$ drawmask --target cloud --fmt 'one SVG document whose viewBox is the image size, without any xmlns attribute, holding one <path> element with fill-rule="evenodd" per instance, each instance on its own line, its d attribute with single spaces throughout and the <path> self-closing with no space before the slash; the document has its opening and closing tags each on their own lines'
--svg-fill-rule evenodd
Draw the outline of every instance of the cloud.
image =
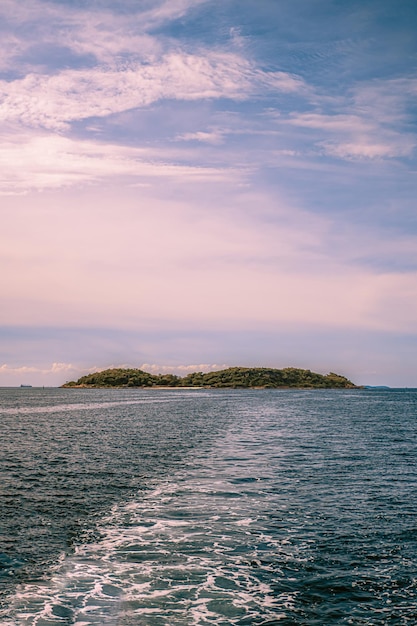
<svg viewBox="0 0 417 626">
<path fill-rule="evenodd" d="M 162 178 L 169 178 L 189 183 L 193 182 L 238 180 L 243 173 L 243 170 L 178 164 L 163 159 L 163 153 L 149 149 L 143 149 L 85 140 L 79 141 L 57 135 L 44 134 L 40 135 L 16 133 L 13 137 L 9 132 L 0 145 L 0 195 L 17 195 L 29 190 L 54 189 L 72 185 L 78 185 L 97 181 L 103 178 L 130 177 L 147 181 Z"/>
<path fill-rule="evenodd" d="M 353 107 L 364 116 L 380 125 L 388 125 L 405 122 L 409 119 L 409 113 L 413 112 L 415 95 L 417 94 L 417 76 L 407 76 L 391 79 L 382 79 L 359 83 L 351 89 L 351 99 Z"/>
<path fill-rule="evenodd" d="M 411 156 L 417 142 L 396 137 L 392 141 L 384 143 L 369 139 L 359 140 L 351 142 L 339 143 L 324 142 L 321 144 L 327 154 L 343 159 L 355 160 L 370 159 L 379 159 L 405 157 Z"/>
<path fill-rule="evenodd" d="M 0 81 L 0 120 L 7 122 L 18 122 L 29 127 L 41 127 L 57 131 L 64 131 L 72 121 L 94 117 L 103 117 L 135 108 L 147 106 L 161 99 L 191 100 L 217 98 L 227 98 L 242 100 L 261 90 L 292 92 L 302 89 L 303 84 L 300 79 L 281 72 L 263 72 L 238 55 L 207 50 L 199 54 L 187 54 L 180 52 L 171 52 L 154 64 L 128 63 L 122 66 L 79 70 L 66 70 L 52 76 L 32 74 L 13 81 Z"/>
<path fill-rule="evenodd" d="M 410 115 L 408 109 L 417 91 L 417 79 L 381 80 L 356 84 L 346 95 L 333 100 L 316 94 L 321 106 L 322 111 L 296 112 L 291 113 L 288 120 L 292 126 L 306 129 L 312 132 L 316 146 L 327 155 L 346 160 L 385 159 L 404 157 L 411 157 L 417 144 L 416 135 L 410 131 Z M 283 123 L 278 116 L 277 123 Z"/>
<path fill-rule="evenodd" d="M 8 25 L 17 33 L 13 37 L 3 33 L 0 42 L 0 67 L 9 68 L 11 62 L 21 70 L 34 66 L 35 62 L 29 52 L 34 45 L 64 46 L 79 54 L 93 55 L 99 63 L 112 63 L 115 58 L 126 58 L 126 54 L 144 60 L 156 52 L 160 52 L 163 47 L 157 37 L 148 35 L 148 31 L 158 28 L 171 21 L 184 17 L 187 13 L 208 1 L 206 0 L 154 0 L 151 5 L 123 0 L 122 12 L 117 3 L 90 3 L 87 10 L 72 3 L 43 2 L 39 0 L 27 0 L 23 3 L 17 3 L 13 0 L 2 0 L 0 7 L 0 15 L 1 23 Z M 52 56 L 50 62 L 53 67 L 55 60 Z"/>
<path fill-rule="evenodd" d="M 72 364 L 64 363 L 52 363 L 51 367 L 43 368 L 31 366 L 26 366 L 12 367 L 7 364 L 0 365 L 0 374 L 4 373 L 13 374 L 40 373 L 46 374 L 55 373 L 60 373 L 65 372 L 72 371 L 74 368 Z"/>
<path fill-rule="evenodd" d="M 294 113 L 290 118 L 290 123 L 294 125 L 318 130 L 342 132 L 347 133 L 353 133 L 366 132 L 376 127 L 368 121 L 366 121 L 357 115 L 349 114 L 325 114 L 310 112 L 300 114 Z"/>
<path fill-rule="evenodd" d="M 29 384 L 35 386 L 57 386 L 62 385 L 66 381 L 78 379 L 80 376 L 98 371 L 100 368 L 93 367 L 89 368 L 82 368 L 71 363 L 59 362 L 55 362 L 51 364 L 29 365 L 9 365 L 6 363 L 0 365 L 0 387 L 5 386 L 19 386 L 22 384 Z"/>
<path fill-rule="evenodd" d="M 133 365 L 128 363 L 109 363 L 106 365 L 83 367 L 71 363 L 59 362 L 55 362 L 47 365 L 16 365 L 12 366 L 5 363 L 0 366 L 0 386 L 15 385 L 19 385 L 22 383 L 29 383 L 35 385 L 43 385 L 46 379 L 50 384 L 60 385 L 67 380 L 76 380 L 82 376 L 96 372 L 114 368 L 127 368 L 134 367 L 148 372 L 154 374 L 175 374 L 180 376 L 184 376 L 193 372 L 207 372 L 216 371 L 227 368 L 227 364 L 208 363 L 190 364 L 179 364 L 175 365 L 169 364 L 164 364 L 146 363 Z"/>
<path fill-rule="evenodd" d="M 177 140 L 184 141 L 196 141 L 216 145 L 223 143 L 224 133 L 219 130 L 213 130 L 211 131 L 201 131 L 185 133 L 176 137 Z"/>
<path fill-rule="evenodd" d="M 329 114 L 305 113 L 303 114 L 293 114 L 289 121 L 293 125 L 321 132 L 321 137 L 327 135 L 333 138 L 326 140 L 318 140 L 317 144 L 329 155 L 344 159 L 367 159 L 404 157 L 411 156 L 416 145 L 416 138 L 410 134 L 386 128 L 379 123 L 377 117 L 370 119 L 366 116 L 342 114 L 329 115 Z"/>
<path fill-rule="evenodd" d="M 148 29 L 153 28 L 169 21 L 175 20 L 180 18 L 187 14 L 190 10 L 194 9 L 208 2 L 208 0 L 164 0 L 161 2 L 154 3 L 153 7 L 141 13 L 141 19 L 144 28 Z"/>
<path fill-rule="evenodd" d="M 230 367 L 226 364 L 207 364 L 207 363 L 187 365 L 163 365 L 144 363 L 138 368 L 153 374 L 161 374 L 170 373 L 182 376 L 195 372 L 207 372 L 216 371 Z"/>
<path fill-rule="evenodd" d="M 78 368 L 69 363 L 60 363 L 56 362 L 49 365 L 40 366 L 28 365 L 11 366 L 5 363 L 0 366 L 0 386 L 14 386 L 22 384 L 28 384 L 41 386 L 45 384 L 52 385 L 60 385 L 64 380 L 68 380 L 77 374 Z"/>
</svg>

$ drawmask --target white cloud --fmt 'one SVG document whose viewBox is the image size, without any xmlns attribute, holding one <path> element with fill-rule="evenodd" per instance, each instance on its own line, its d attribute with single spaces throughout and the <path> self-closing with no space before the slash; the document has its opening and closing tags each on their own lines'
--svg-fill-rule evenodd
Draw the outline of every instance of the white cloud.
<svg viewBox="0 0 417 626">
<path fill-rule="evenodd" d="M 70 380 L 77 380 L 82 376 L 112 368 L 136 368 L 154 374 L 174 374 L 182 377 L 194 372 L 211 372 L 228 368 L 228 364 L 206 363 L 170 365 L 165 364 L 145 363 L 141 364 L 117 363 L 110 363 L 104 366 L 81 367 L 70 363 L 57 363 L 38 365 L 21 365 L 13 366 L 5 363 L 0 366 L 0 386 L 19 386 L 23 384 L 29 384 L 35 386 L 59 386 Z"/>
<path fill-rule="evenodd" d="M 161 99 L 194 100 L 212 98 L 229 98 L 241 100 L 256 92 L 263 90 L 290 92 L 303 88 L 302 80 L 282 72 L 266 73 L 255 68 L 250 62 L 235 54 L 206 51 L 199 54 L 187 54 L 179 52 L 171 52 L 153 64 L 132 63 L 119 67 L 102 69 L 66 70 L 52 76 L 33 74 L 11 82 L 0 81 L 0 120 L 7 122 L 19 122 L 29 127 L 42 127 L 57 131 L 64 130 L 70 122 L 91 117 L 102 117 L 139 107 L 143 107 Z"/>
<path fill-rule="evenodd" d="M 314 129 L 328 131 L 334 131 L 348 133 L 368 132 L 370 130 L 375 128 L 375 124 L 371 124 L 368 120 L 363 119 L 357 115 L 339 114 L 334 115 L 309 112 L 311 113 L 294 113 L 290 118 L 289 122 L 294 125 Z"/>
<path fill-rule="evenodd" d="M 328 96 L 316 96 L 322 110 L 291 114 L 288 121 L 292 126 L 309 130 L 313 134 L 316 145 L 328 155 L 347 160 L 385 159 L 411 156 L 417 144 L 415 133 L 410 132 L 408 108 L 417 89 L 417 79 L 403 79 L 374 81 L 357 85 L 349 91 L 347 95 L 329 101 Z M 275 121 L 280 124 L 286 123 L 278 117 Z"/>
<path fill-rule="evenodd" d="M 183 17 L 186 14 L 191 10 L 199 6 L 208 2 L 208 0 L 164 0 L 158 4 L 154 2 L 152 8 L 142 13 L 141 14 L 141 21 L 146 29 L 154 28 L 162 23 Z"/>
<path fill-rule="evenodd" d="M 10 61 L 20 68 L 31 67 L 30 51 L 32 46 L 45 45 L 66 47 L 75 53 L 93 55 L 99 63 L 112 63 L 116 57 L 122 58 L 128 56 L 145 60 L 163 49 L 156 37 L 147 34 L 150 29 L 154 29 L 170 21 L 182 17 L 208 0 L 153 0 L 149 8 L 143 8 L 143 3 L 123 1 L 128 12 L 120 12 L 115 9 L 105 8 L 98 3 L 90 3 L 86 9 L 69 4 L 45 2 L 38 0 L 26 0 L 20 3 L 13 0 L 2 0 L 0 7 L 0 20 L 18 33 L 14 37 L 3 33 L 0 43 L 0 67 L 10 68 Z M 18 36 L 23 29 L 24 36 Z M 55 60 L 51 58 L 52 65 Z"/>
<path fill-rule="evenodd" d="M 0 386 L 14 386 L 24 384 L 36 385 L 41 386 L 45 384 L 52 385 L 60 385 L 66 380 L 70 379 L 79 372 L 76 367 L 69 363 L 61 363 L 57 362 L 50 365 L 39 366 L 29 365 L 11 366 L 5 363 L 0 366 Z"/>
<path fill-rule="evenodd" d="M 407 121 L 408 115 L 407 113 L 409 106 L 414 107 L 414 99 L 417 92 L 417 77 L 410 76 L 393 79 L 379 80 L 375 80 L 364 83 L 359 83 L 356 87 L 352 89 L 351 98 L 352 105 L 356 111 L 379 125 L 390 125 L 401 122 Z"/>
<path fill-rule="evenodd" d="M 21 366 L 15 367 L 4 364 L 0 365 L 0 373 L 16 374 L 37 373 L 42 373 L 46 374 L 67 372 L 75 370 L 72 364 L 64 363 L 52 363 L 49 367 Z"/>
<path fill-rule="evenodd" d="M 89 368 L 81 368 L 71 363 L 59 362 L 55 362 L 51 364 L 27 365 L 10 365 L 6 363 L 0 365 L 0 387 L 9 386 L 19 386 L 22 384 L 29 384 L 33 386 L 60 386 L 66 381 L 78 379 L 81 375 L 92 373 L 100 369 L 95 367 Z"/>
<path fill-rule="evenodd" d="M 211 131 L 201 131 L 185 133 L 176 137 L 177 140 L 184 141 L 195 141 L 217 145 L 223 143 L 224 133 L 218 130 L 213 130 Z"/>
<path fill-rule="evenodd" d="M 243 173 L 234 168 L 226 169 L 175 164 L 162 159 L 162 155 L 156 151 L 101 143 L 92 141 L 77 141 L 57 135 L 36 135 L 28 133 L 12 136 L 10 132 L 0 144 L 0 195 L 18 194 L 33 189 L 51 189 L 97 181 L 104 177 L 108 178 L 124 176 L 146 179 L 148 182 L 157 178 L 174 178 L 179 181 L 215 181 L 238 180 Z"/>
<path fill-rule="evenodd" d="M 339 158 L 355 160 L 362 159 L 378 159 L 404 157 L 411 155 L 415 147 L 416 143 L 406 138 L 401 140 L 398 136 L 390 142 L 384 143 L 376 140 L 366 139 L 343 143 L 338 143 L 324 142 L 321 144 L 327 154 L 335 156 Z"/>
<path fill-rule="evenodd" d="M 189 373 L 198 372 L 209 372 L 216 371 L 230 367 L 226 364 L 207 364 L 207 363 L 187 365 L 165 365 L 144 363 L 138 367 L 143 370 L 153 374 L 167 374 L 169 373 L 184 376 Z"/>
</svg>

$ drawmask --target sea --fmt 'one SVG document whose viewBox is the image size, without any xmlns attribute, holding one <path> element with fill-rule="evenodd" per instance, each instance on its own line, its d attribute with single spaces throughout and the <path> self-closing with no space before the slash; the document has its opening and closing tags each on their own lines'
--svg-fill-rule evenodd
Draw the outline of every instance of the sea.
<svg viewBox="0 0 417 626">
<path fill-rule="evenodd" d="M 0 397 L 0 626 L 164 626 L 417 625 L 417 390 L 177 389 L 1 389 Z"/>
</svg>

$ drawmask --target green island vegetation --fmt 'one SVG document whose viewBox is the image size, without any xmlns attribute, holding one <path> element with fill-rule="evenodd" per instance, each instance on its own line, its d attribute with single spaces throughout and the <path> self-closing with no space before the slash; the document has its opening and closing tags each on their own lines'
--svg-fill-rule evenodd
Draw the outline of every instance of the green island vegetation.
<svg viewBox="0 0 417 626">
<path fill-rule="evenodd" d="M 328 388 L 359 388 L 345 377 L 334 373 L 324 375 L 312 372 L 308 370 L 288 367 L 283 369 L 232 367 L 227 369 L 207 373 L 199 372 L 191 373 L 183 377 L 170 374 L 162 374 L 156 375 L 137 369 L 114 368 L 83 376 L 76 381 L 68 382 L 62 386 L 66 388 L 74 387 L 78 388 L 141 387 L 171 387 L 182 388 L 186 387 L 219 388 Z"/>
</svg>

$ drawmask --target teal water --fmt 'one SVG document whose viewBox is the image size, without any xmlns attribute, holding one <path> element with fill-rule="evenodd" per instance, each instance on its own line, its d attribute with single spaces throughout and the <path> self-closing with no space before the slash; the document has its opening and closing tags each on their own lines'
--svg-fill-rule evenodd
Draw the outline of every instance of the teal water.
<svg viewBox="0 0 417 626">
<path fill-rule="evenodd" d="M 116 626 L 235 625 L 417 624 L 416 566 L 417 554 L 417 390 L 148 390 L 0 389 L 0 553 L 1 625 L 111 625 Z"/>
</svg>

